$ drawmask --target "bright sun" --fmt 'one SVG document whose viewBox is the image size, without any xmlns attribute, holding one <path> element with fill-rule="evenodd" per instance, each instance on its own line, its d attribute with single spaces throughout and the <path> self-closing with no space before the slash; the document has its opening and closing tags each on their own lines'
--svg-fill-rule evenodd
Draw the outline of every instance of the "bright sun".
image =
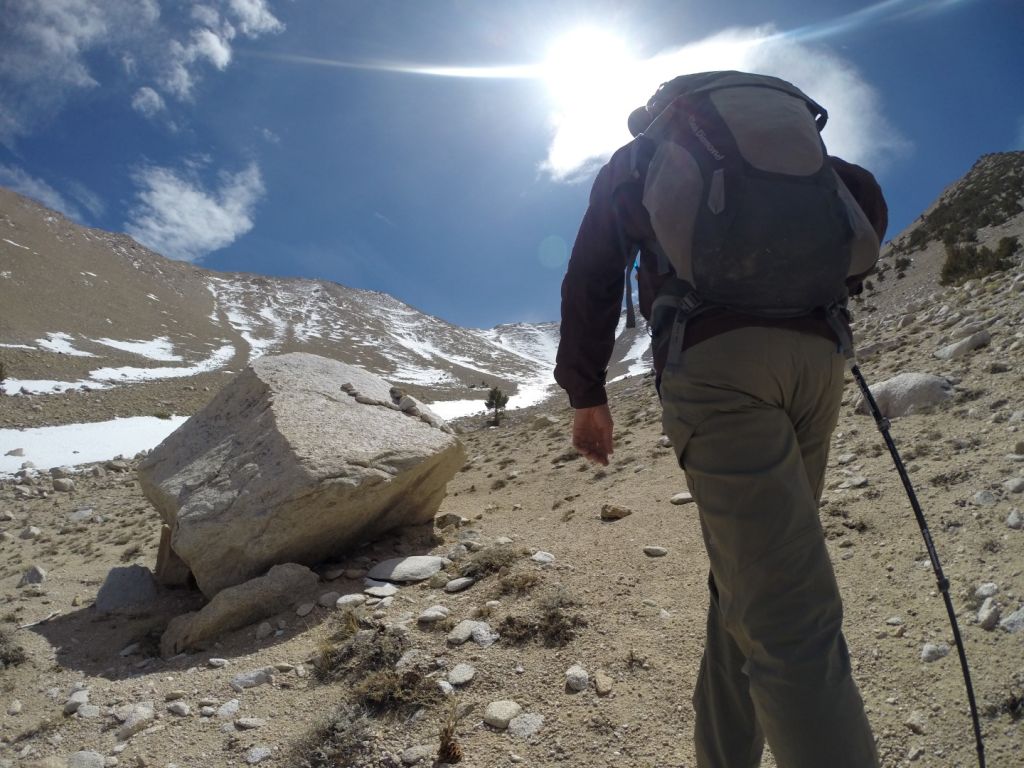
<svg viewBox="0 0 1024 768">
<path fill-rule="evenodd" d="M 594 27 L 580 27 L 554 41 L 542 66 L 545 79 L 557 103 L 563 105 L 606 93 L 611 84 L 620 82 L 627 76 L 632 59 L 623 40 L 607 30 Z"/>
</svg>

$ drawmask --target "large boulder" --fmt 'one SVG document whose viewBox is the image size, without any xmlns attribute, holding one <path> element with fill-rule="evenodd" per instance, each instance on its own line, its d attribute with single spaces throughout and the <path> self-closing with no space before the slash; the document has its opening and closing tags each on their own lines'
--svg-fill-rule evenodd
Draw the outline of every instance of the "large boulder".
<svg viewBox="0 0 1024 768">
<path fill-rule="evenodd" d="M 181 571 L 167 560 L 180 557 L 206 596 L 264 573 L 273 565 L 288 562 L 310 565 L 332 558 L 356 544 L 395 527 L 430 523 L 445 495 L 447 483 L 464 462 L 464 450 L 449 428 L 421 404 L 401 409 L 388 383 L 362 369 L 308 353 L 259 358 L 233 380 L 206 406 L 160 444 L 139 466 L 139 478 L 144 492 L 171 530 L 169 547 L 162 547 L 156 573 Z"/>
<path fill-rule="evenodd" d="M 953 397 L 953 386 L 946 378 L 922 373 L 903 373 L 874 385 L 870 385 L 870 390 L 884 417 L 891 418 L 903 416 L 927 406 L 934 405 Z M 867 401 L 861 395 L 856 406 L 857 412 L 870 413 Z"/>
</svg>

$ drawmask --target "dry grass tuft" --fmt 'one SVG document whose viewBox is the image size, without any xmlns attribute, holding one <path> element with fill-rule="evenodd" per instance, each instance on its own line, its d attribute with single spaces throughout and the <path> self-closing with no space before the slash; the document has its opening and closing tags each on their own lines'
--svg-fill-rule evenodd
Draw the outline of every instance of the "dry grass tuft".
<svg viewBox="0 0 1024 768">
<path fill-rule="evenodd" d="M 493 573 L 499 573 L 511 567 L 522 554 L 509 545 L 488 547 L 478 552 L 459 567 L 459 575 L 465 577 L 472 577 L 478 579 Z"/>
<path fill-rule="evenodd" d="M 17 666 L 23 663 L 28 659 L 23 648 L 12 639 L 7 631 L 0 629 L 0 669 Z"/>
<path fill-rule="evenodd" d="M 372 734 L 366 714 L 356 706 L 344 702 L 336 712 L 310 732 L 294 749 L 293 758 L 289 763 L 304 768 L 333 768 L 355 764 L 356 759 L 368 755 L 372 750 Z"/>
<path fill-rule="evenodd" d="M 391 669 L 384 669 L 372 672 L 353 686 L 352 693 L 355 700 L 374 714 L 393 714 L 413 710 L 435 703 L 443 696 L 435 680 L 428 678 L 417 670 L 412 669 L 399 672 Z"/>
</svg>

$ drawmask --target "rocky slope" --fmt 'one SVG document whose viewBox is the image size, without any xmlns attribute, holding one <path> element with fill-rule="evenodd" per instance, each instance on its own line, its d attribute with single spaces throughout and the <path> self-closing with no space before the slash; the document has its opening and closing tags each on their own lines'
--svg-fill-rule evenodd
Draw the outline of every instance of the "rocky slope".
<svg viewBox="0 0 1024 768">
<path fill-rule="evenodd" d="M 568 447 L 570 411 L 560 399 L 511 413 L 497 429 L 470 418 L 459 423 L 470 460 L 452 483 L 434 527 L 406 531 L 322 564 L 319 584 L 268 620 L 228 634 L 200 652 L 160 659 L 155 641 L 171 616 L 194 607 L 199 597 L 187 592 L 164 593 L 144 616 L 128 620 L 103 617 L 93 603 L 111 566 L 155 563 L 159 518 L 143 499 L 128 462 L 112 462 L 69 478 L 33 472 L 0 485 L 0 659 L 0 766 L 69 765 L 224 766 L 245 764 L 378 766 L 429 765 L 442 746 L 465 766 L 692 767 L 692 694 L 703 638 L 707 566 L 695 510 L 660 428 L 658 403 L 650 379 L 632 376 L 611 386 L 617 449 L 609 468 L 589 466 Z M 871 383 L 910 371 L 942 376 L 952 383 L 952 398 L 894 420 L 892 430 L 922 504 L 947 577 L 973 675 L 990 766 L 1019 766 L 1024 742 L 1024 272 L 1018 257 L 1012 268 L 956 287 L 940 287 L 915 265 L 883 286 L 917 280 L 914 296 L 870 292 L 857 306 L 862 369 Z M 970 766 L 976 764 L 966 697 L 947 618 L 910 505 L 871 418 L 856 412 L 857 391 L 849 380 L 828 471 L 821 518 L 845 602 L 845 632 L 884 766 Z M 372 566 L 393 556 L 441 554 L 453 562 L 435 577 L 365 601 L 363 578 Z M 337 607 L 336 595 L 352 595 L 360 606 L 353 617 Z"/>
</svg>

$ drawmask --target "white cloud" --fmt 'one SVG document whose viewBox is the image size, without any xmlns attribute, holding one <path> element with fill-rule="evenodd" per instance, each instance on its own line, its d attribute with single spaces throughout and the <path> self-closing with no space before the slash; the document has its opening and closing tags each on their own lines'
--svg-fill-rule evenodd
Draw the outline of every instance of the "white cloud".
<svg viewBox="0 0 1024 768">
<path fill-rule="evenodd" d="M 106 210 L 106 206 L 103 200 L 97 194 L 80 182 L 71 180 L 66 185 L 71 194 L 94 218 L 98 218 L 102 216 Z"/>
<path fill-rule="evenodd" d="M 229 0 L 229 7 L 238 21 L 239 28 L 243 34 L 249 37 L 256 37 L 262 34 L 282 32 L 284 26 L 270 11 L 265 0 Z"/>
<path fill-rule="evenodd" d="M 221 173 L 215 190 L 207 190 L 201 182 L 195 169 L 191 168 L 180 173 L 168 168 L 149 166 L 139 170 L 133 178 L 139 188 L 137 203 L 130 212 L 131 220 L 126 223 L 126 231 L 140 242 L 168 257 L 188 261 L 195 261 L 214 251 L 227 246 L 252 229 L 254 208 L 265 192 L 258 166 L 254 163 L 236 174 Z"/>
<path fill-rule="evenodd" d="M 773 75 L 792 82 L 828 109 L 830 118 L 823 135 L 829 151 L 853 162 L 877 166 L 910 146 L 884 115 L 877 93 L 852 64 L 823 48 L 795 41 L 765 28 L 731 30 L 631 65 L 613 81 L 602 83 L 602 99 L 589 98 L 585 88 L 560 105 L 552 120 L 554 131 L 542 169 L 557 180 L 571 180 L 587 173 L 595 163 L 602 162 L 616 149 L 630 139 L 625 121 L 632 109 L 645 103 L 660 83 L 684 73 L 730 69 Z"/>
<path fill-rule="evenodd" d="M 132 98 L 131 104 L 133 109 L 145 116 L 150 118 L 165 109 L 165 103 L 162 97 L 152 88 L 148 86 L 144 86 L 136 91 Z"/>
<path fill-rule="evenodd" d="M 70 203 L 55 189 L 43 180 L 33 177 L 17 166 L 0 165 L 0 185 L 7 187 L 20 194 L 33 198 L 47 207 L 61 212 L 73 219 L 81 219 L 81 213 L 74 205 Z"/>
<path fill-rule="evenodd" d="M 265 0 L 210 0 L 203 4 L 186 4 L 173 0 L 46 0 L 42 2 L 4 2 L 0 27 L 0 143 L 11 146 L 17 137 L 27 134 L 37 123 L 54 117 L 73 95 L 99 87 L 97 57 L 108 56 L 121 65 L 107 77 L 127 79 L 127 86 L 142 86 L 137 77 L 156 82 L 166 93 L 181 99 L 190 98 L 205 66 L 222 72 L 232 61 L 232 41 L 239 32 L 249 38 L 283 31 L 284 25 L 274 16 Z"/>
</svg>

